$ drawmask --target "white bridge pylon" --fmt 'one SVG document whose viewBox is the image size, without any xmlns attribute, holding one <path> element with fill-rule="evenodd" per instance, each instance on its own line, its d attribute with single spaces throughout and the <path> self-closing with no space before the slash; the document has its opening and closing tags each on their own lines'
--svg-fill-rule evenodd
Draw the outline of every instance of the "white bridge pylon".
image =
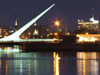
<svg viewBox="0 0 100 75">
<path fill-rule="evenodd" d="M 14 33 L 4 38 L 0 39 L 0 42 L 5 41 L 22 41 L 20 40 L 26 41 L 24 40 L 19 38 L 20 35 L 28 28 L 36 21 L 42 16 L 56 4 L 54 4 L 52 5 L 41 13 L 29 22 L 26 24 L 24 26 Z M 34 38 L 34 40 L 35 40 L 35 39 Z"/>
</svg>

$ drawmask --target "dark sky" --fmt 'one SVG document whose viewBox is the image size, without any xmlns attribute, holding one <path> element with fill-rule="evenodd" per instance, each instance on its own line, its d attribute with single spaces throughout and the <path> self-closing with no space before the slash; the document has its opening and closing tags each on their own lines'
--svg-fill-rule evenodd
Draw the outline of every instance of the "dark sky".
<svg viewBox="0 0 100 75">
<path fill-rule="evenodd" d="M 15 14 L 17 15 L 18 23 L 19 28 L 31 20 L 34 16 L 34 14 L 38 14 L 37 15 L 43 11 L 47 8 L 54 3 L 56 4 L 55 6 L 44 15 L 37 21 L 37 25 L 48 25 L 52 28 L 56 27 L 54 26 L 53 25 L 53 20 L 54 22 L 57 18 L 59 18 L 57 19 L 61 21 L 61 25 L 64 29 L 66 24 L 68 29 L 69 30 L 73 30 L 77 29 L 77 21 L 78 19 L 85 20 L 89 20 L 89 19 L 92 15 L 92 8 L 94 8 L 94 13 L 95 19 L 100 19 L 98 16 L 100 15 L 100 0 L 0 0 L 0 25 L 8 25 L 14 27 Z"/>
</svg>

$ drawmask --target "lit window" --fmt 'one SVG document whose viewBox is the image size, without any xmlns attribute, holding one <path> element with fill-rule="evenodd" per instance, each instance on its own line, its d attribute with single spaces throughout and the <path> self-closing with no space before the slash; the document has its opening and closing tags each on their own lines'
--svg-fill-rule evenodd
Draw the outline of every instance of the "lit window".
<svg viewBox="0 0 100 75">
<path fill-rule="evenodd" d="M 4 32 L 6 32 L 6 29 L 4 29 Z"/>
</svg>

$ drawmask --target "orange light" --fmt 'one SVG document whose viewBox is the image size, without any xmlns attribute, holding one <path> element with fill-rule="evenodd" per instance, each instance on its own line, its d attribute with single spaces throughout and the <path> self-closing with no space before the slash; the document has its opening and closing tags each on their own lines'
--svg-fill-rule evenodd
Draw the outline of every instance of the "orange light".
<svg viewBox="0 0 100 75">
<path fill-rule="evenodd" d="M 85 23 L 84 26 L 86 25 Z"/>
<path fill-rule="evenodd" d="M 54 75 L 59 75 L 60 71 L 59 70 L 59 64 L 60 56 L 59 58 L 58 53 L 55 52 L 53 53 L 54 57 Z"/>
<path fill-rule="evenodd" d="M 40 37 L 43 38 L 43 36 Z"/>
<path fill-rule="evenodd" d="M 52 33 L 49 34 L 52 35 Z"/>
<path fill-rule="evenodd" d="M 69 31 L 67 34 L 68 35 L 70 35 Z"/>
<path fill-rule="evenodd" d="M 27 34 L 30 35 L 30 32 Z"/>
<path fill-rule="evenodd" d="M 56 20 L 55 25 L 59 26 L 57 25 L 60 25 L 60 23 L 61 22 L 57 21 Z"/>
<path fill-rule="evenodd" d="M 27 37 L 24 38 L 27 39 Z"/>
<path fill-rule="evenodd" d="M 90 34 L 88 33 L 87 31 L 86 35 Z"/>
<path fill-rule="evenodd" d="M 57 35 L 57 33 L 54 34 Z"/>
</svg>

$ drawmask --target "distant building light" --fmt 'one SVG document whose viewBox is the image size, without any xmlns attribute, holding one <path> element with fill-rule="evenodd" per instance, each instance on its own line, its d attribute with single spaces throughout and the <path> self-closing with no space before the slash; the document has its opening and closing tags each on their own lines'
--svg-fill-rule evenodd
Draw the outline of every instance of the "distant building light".
<svg viewBox="0 0 100 75">
<path fill-rule="evenodd" d="M 49 29 L 46 30 L 49 31 Z"/>
<path fill-rule="evenodd" d="M 79 19 L 78 22 L 80 21 Z"/>
<path fill-rule="evenodd" d="M 49 36 L 49 34 L 46 35 Z"/>
<path fill-rule="evenodd" d="M 70 35 L 69 31 L 67 34 L 68 35 Z"/>
<path fill-rule="evenodd" d="M 94 20 L 93 23 L 99 23 L 99 21 L 98 20 Z"/>
<path fill-rule="evenodd" d="M 52 33 L 49 34 L 52 35 Z"/>
<path fill-rule="evenodd" d="M 94 18 L 90 18 L 90 21 L 94 21 Z"/>
<path fill-rule="evenodd" d="M 79 25 L 78 27 L 80 27 Z"/>
<path fill-rule="evenodd" d="M 9 32 L 11 33 L 15 32 L 13 31 L 13 30 Z"/>
<path fill-rule="evenodd" d="M 36 23 L 33 25 L 36 26 Z"/>
<path fill-rule="evenodd" d="M 43 38 L 43 36 L 40 37 Z"/>
<path fill-rule="evenodd" d="M 81 20 L 82 22 L 84 21 L 82 20 Z"/>
<path fill-rule="evenodd" d="M 6 31 L 6 35 L 8 35 L 8 33 Z"/>
<path fill-rule="evenodd" d="M 53 33 L 56 35 L 57 35 L 57 33 Z"/>
<path fill-rule="evenodd" d="M 59 30 L 61 33 L 61 28 Z"/>
<path fill-rule="evenodd" d="M 87 31 L 86 35 L 90 34 L 88 33 Z"/>
<path fill-rule="evenodd" d="M 6 32 L 6 29 L 4 29 L 4 32 Z"/>
<path fill-rule="evenodd" d="M 28 32 L 28 36 L 29 35 L 32 33 Z"/>
<path fill-rule="evenodd" d="M 27 37 L 24 38 L 27 39 Z"/>
</svg>

